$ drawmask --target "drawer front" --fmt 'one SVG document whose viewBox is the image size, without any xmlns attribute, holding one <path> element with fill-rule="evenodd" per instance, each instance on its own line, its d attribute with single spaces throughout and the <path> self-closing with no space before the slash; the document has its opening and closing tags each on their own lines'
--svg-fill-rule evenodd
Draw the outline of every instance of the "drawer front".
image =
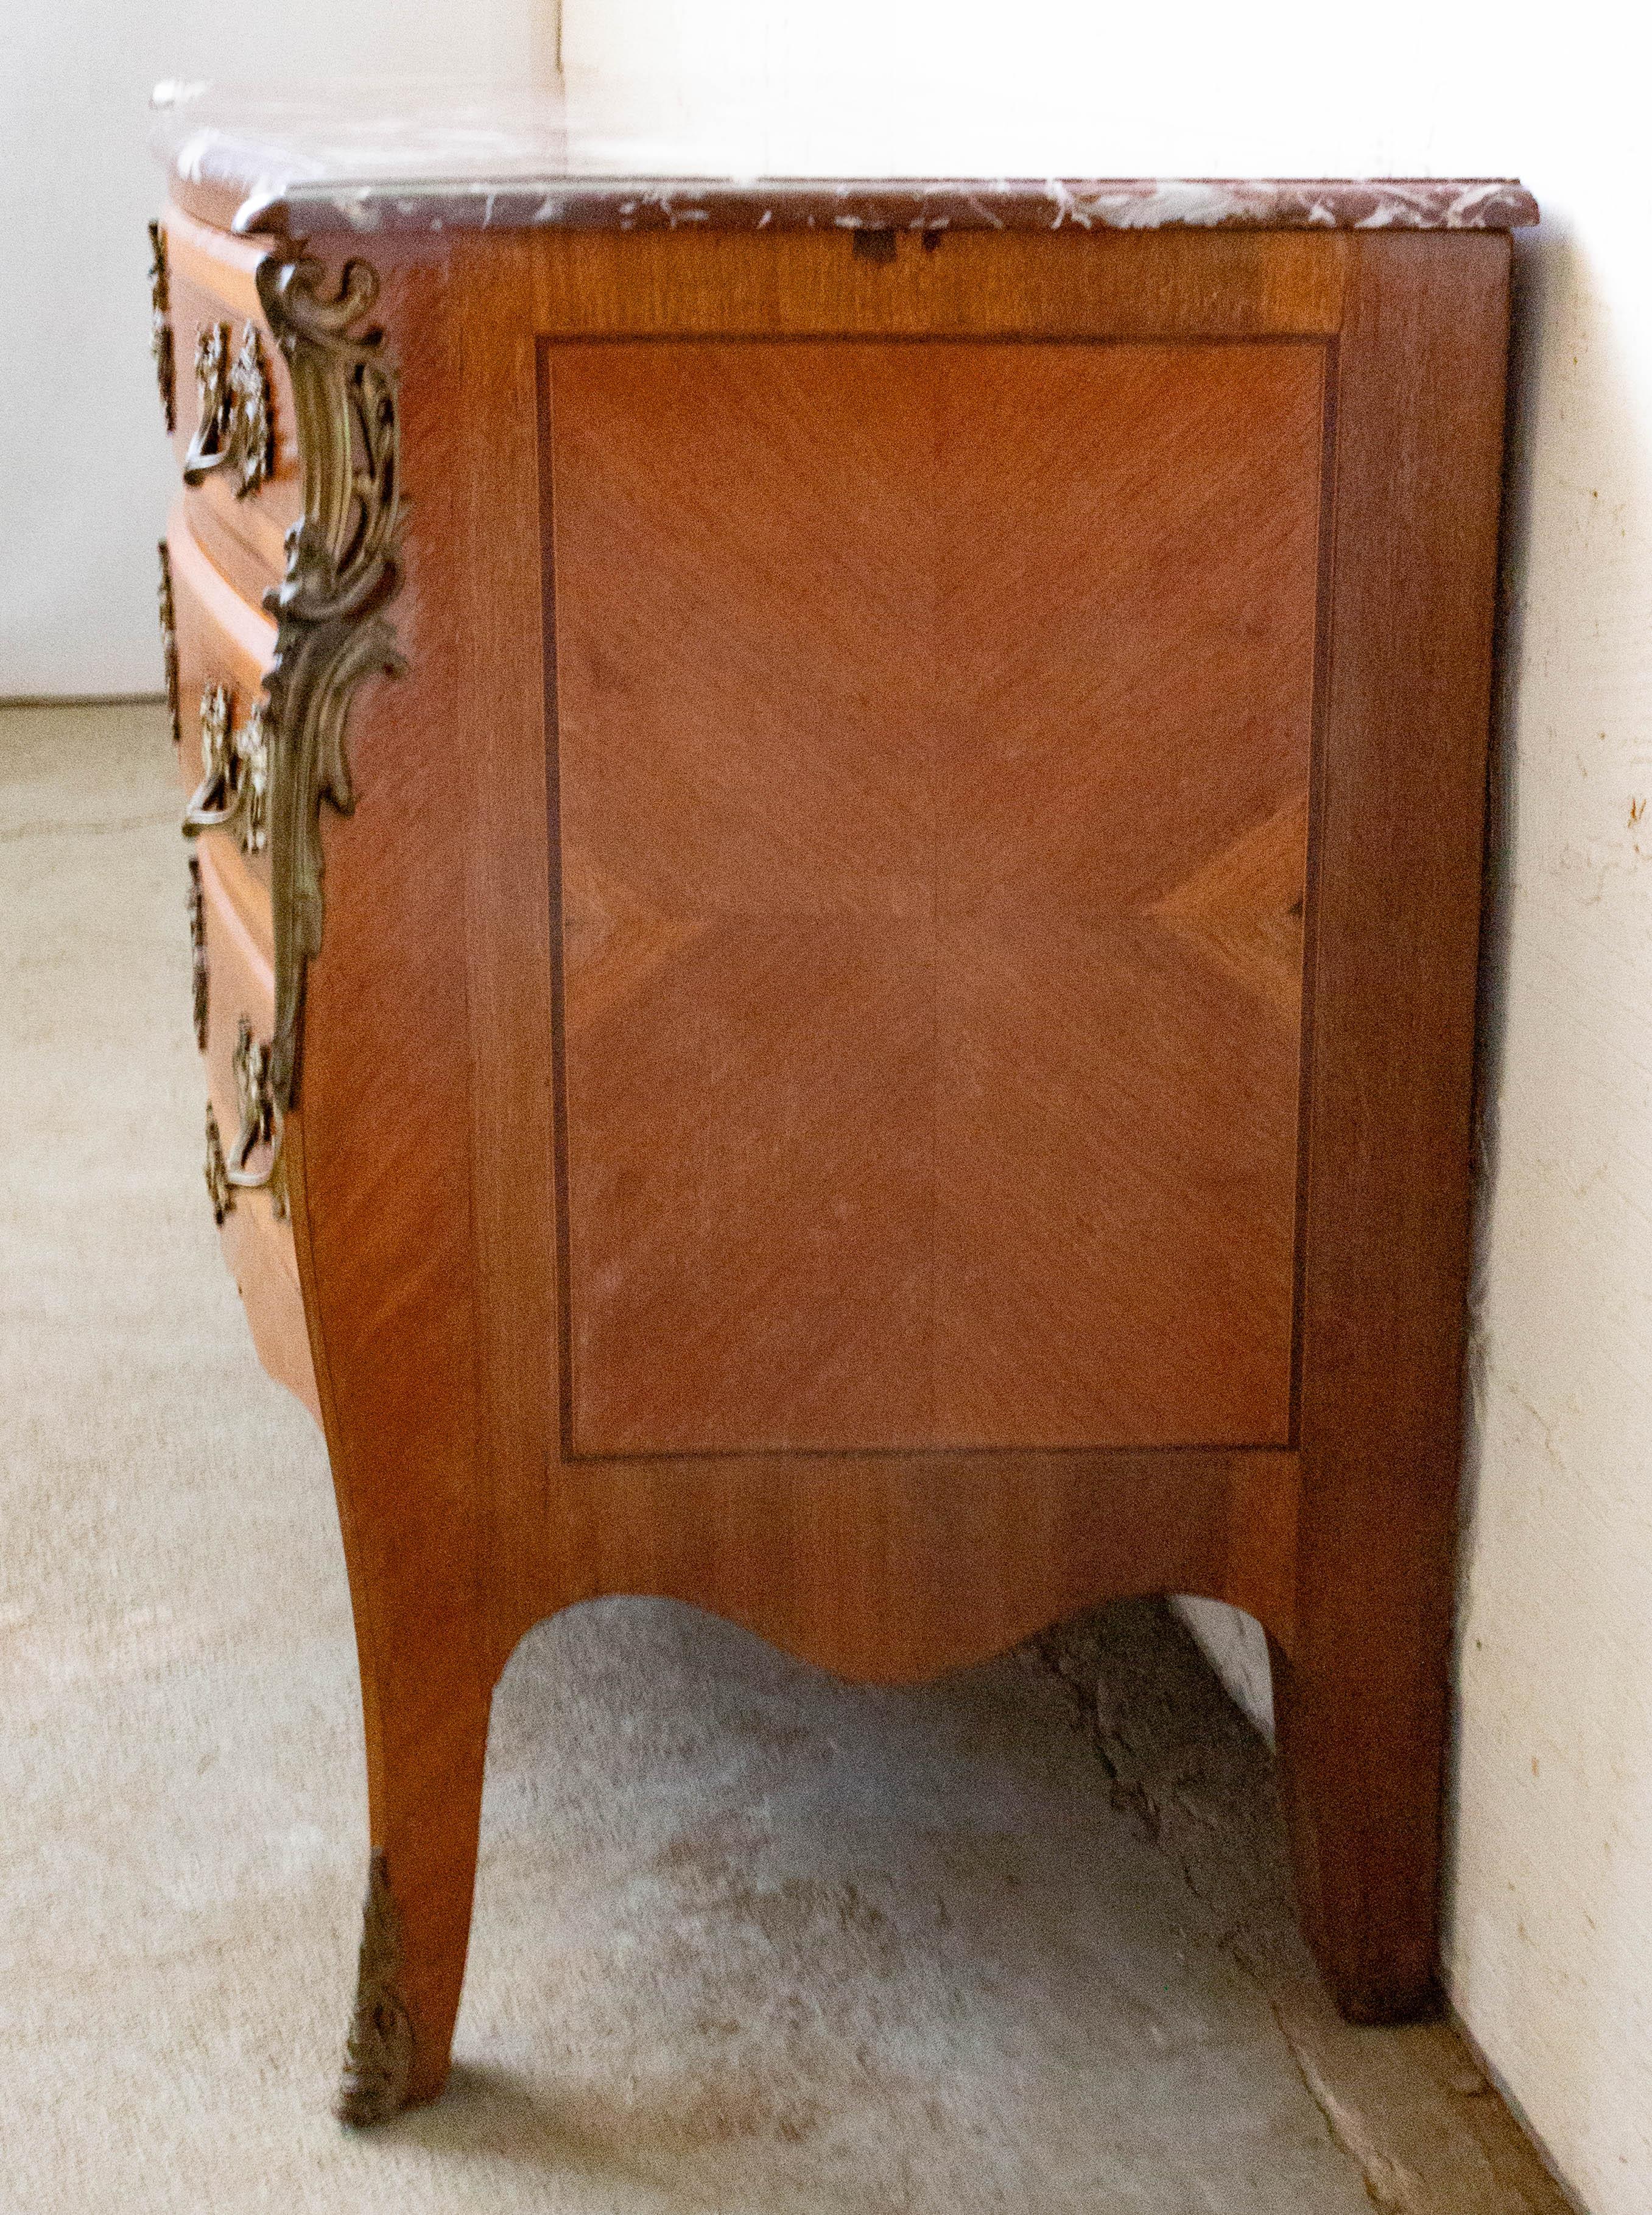
<svg viewBox="0 0 1652 2215">
<path fill-rule="evenodd" d="M 184 482 L 191 527 L 216 564 L 255 606 L 284 573 L 284 536 L 303 507 L 292 383 L 258 299 L 255 274 L 265 248 L 206 230 L 172 211 L 164 223 L 165 291 L 171 336 L 175 452 Z"/>
<path fill-rule="evenodd" d="M 269 765 L 265 682 L 276 643 L 274 623 L 241 598 L 207 558 L 181 506 L 174 513 L 168 539 L 178 691 L 177 767 L 185 833 L 211 845 L 227 893 L 268 963 L 272 951 L 268 848 Z"/>
<path fill-rule="evenodd" d="M 221 865 L 233 853 L 218 838 L 202 842 L 191 857 L 191 923 L 195 948 L 194 1024 L 206 1065 L 207 1100 L 206 1183 L 228 1262 L 243 1298 L 255 1345 L 265 1367 L 318 1412 L 293 1240 L 278 1165 L 273 1184 L 256 1181 L 269 1170 L 279 1129 L 260 1095 L 259 1065 L 274 1021 L 273 976 L 267 955 L 249 930 Z"/>
<path fill-rule="evenodd" d="M 310 267 L 268 261 L 264 247 L 203 229 L 173 212 L 154 230 L 155 359 L 183 482 L 163 548 L 161 605 L 184 831 L 191 842 L 191 910 L 196 933 L 195 1027 L 208 1070 L 206 1183 L 264 1365 L 316 1407 L 281 1158 L 282 1112 L 294 1086 L 305 965 L 318 940 L 321 908 L 319 816 L 324 803 L 347 813 L 353 804 L 341 740 L 350 692 L 370 669 L 400 667 L 392 632 L 377 611 L 396 590 L 397 439 L 394 375 L 378 364 L 378 329 L 352 330 L 371 310 L 377 280 L 358 263 L 343 294 L 310 298 Z M 275 345 L 257 286 L 260 271 L 280 269 L 285 291 L 275 316 L 292 351 L 313 448 L 300 464 L 292 378 Z M 287 542 L 302 514 L 309 524 L 302 577 L 288 577 Z M 283 639 L 279 732 L 271 692 L 279 635 Z M 268 611 L 279 585 L 288 586 L 279 627 Z"/>
<path fill-rule="evenodd" d="M 320 1416 L 293 1241 L 275 1154 L 279 1126 L 260 1091 L 261 1063 L 274 1027 L 274 993 L 267 826 L 267 758 L 260 734 L 266 677 L 274 648 L 275 626 L 227 582 L 195 535 L 200 510 L 181 500 L 169 522 L 167 548 L 179 709 L 178 769 L 181 817 L 189 837 L 189 911 L 194 958 L 192 1018 L 207 1079 L 206 1184 L 227 1261 L 242 1294 L 256 1350 L 265 1368 Z"/>
</svg>

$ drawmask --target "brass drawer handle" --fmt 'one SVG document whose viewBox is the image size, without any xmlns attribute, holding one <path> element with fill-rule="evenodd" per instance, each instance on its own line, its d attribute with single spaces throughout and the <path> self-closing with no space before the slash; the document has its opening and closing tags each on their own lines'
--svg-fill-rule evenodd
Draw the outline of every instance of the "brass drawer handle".
<svg viewBox="0 0 1652 2215">
<path fill-rule="evenodd" d="M 199 720 L 203 776 L 186 807 L 182 825 L 186 838 L 221 827 L 231 827 L 241 851 L 249 856 L 265 851 L 268 834 L 270 758 L 267 696 L 261 696 L 240 727 L 234 723 L 234 696 L 229 685 L 208 681 L 201 694 Z"/>
<path fill-rule="evenodd" d="M 233 1063 L 240 1126 L 225 1160 L 225 1181 L 234 1190 L 269 1190 L 275 1216 L 283 1219 L 287 1212 L 281 1161 L 282 1115 L 275 1101 L 272 1083 L 273 1048 L 271 1042 L 258 1039 L 247 1015 L 240 1016 Z M 255 1156 L 262 1157 L 256 1167 L 251 1165 Z"/>
<path fill-rule="evenodd" d="M 230 327 L 226 322 L 205 325 L 198 335 L 194 365 L 199 403 L 198 423 L 185 460 L 183 476 L 186 485 L 198 486 L 212 475 L 223 470 L 235 480 L 237 498 L 256 492 L 270 474 L 274 458 L 268 372 L 256 329 L 246 324 L 238 352 L 230 359 Z"/>
<path fill-rule="evenodd" d="M 189 882 L 187 901 L 192 954 L 192 986 L 193 1032 L 198 1050 L 206 1051 L 208 1033 L 209 988 L 208 960 L 206 940 L 206 904 L 200 863 L 193 856 L 189 860 Z"/>
</svg>

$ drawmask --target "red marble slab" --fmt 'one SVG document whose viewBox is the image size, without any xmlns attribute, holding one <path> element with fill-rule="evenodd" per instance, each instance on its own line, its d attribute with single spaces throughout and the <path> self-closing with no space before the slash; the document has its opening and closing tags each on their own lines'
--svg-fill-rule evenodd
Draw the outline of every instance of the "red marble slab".
<svg viewBox="0 0 1652 2215">
<path fill-rule="evenodd" d="M 160 87 L 161 143 L 178 203 L 202 219 L 236 230 L 293 236 L 492 228 L 677 229 L 1141 230 L 1160 228 L 1509 230 L 1537 223 L 1537 204 L 1518 181 L 1506 179 L 1191 179 L 966 174 L 906 175 L 894 161 L 869 174 L 765 174 L 791 146 L 821 156 L 820 134 L 791 139 L 758 112 L 697 131 L 648 132 L 564 90 L 454 101 L 401 93 L 275 97 L 197 87 Z"/>
</svg>

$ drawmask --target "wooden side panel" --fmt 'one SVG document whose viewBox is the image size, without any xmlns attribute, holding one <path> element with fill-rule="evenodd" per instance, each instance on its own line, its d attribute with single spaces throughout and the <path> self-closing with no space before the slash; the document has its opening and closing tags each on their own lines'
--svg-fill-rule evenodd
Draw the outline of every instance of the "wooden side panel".
<svg viewBox="0 0 1652 2215">
<path fill-rule="evenodd" d="M 1295 1657 L 1281 1684 L 1281 1724 L 1305 1922 L 1346 2009 L 1365 2017 L 1403 2016 L 1428 2001 L 1434 1976 L 1471 1177 L 1470 1109 L 1508 304 L 1507 238 L 1373 237 L 1360 241 L 1340 357 L 1329 695 L 1318 826 L 1300 1430 L 1303 1462 Z"/>
<path fill-rule="evenodd" d="M 584 1457 L 643 1452 L 1285 1444 L 1290 1435 L 1302 916 L 1318 555 L 1323 352 L 1317 345 L 1006 345 L 556 346 L 550 350 L 563 1019 L 563 1164 L 569 1263 L 565 1448 Z"/>
<path fill-rule="evenodd" d="M 425 572 L 451 594 L 450 638 L 460 672 L 452 709 L 463 740 L 478 1380 L 476 1532 L 492 1670 L 538 1617 L 596 1591 L 662 1590 L 737 1614 L 804 1655 L 852 1672 L 894 1669 L 887 1615 L 910 1620 L 899 1666 L 915 1676 L 981 1653 L 1067 1607 L 1115 1592 L 1177 1588 L 1240 1598 L 1288 1641 L 1293 1455 L 1170 1456 L 1162 1469 L 1143 1456 L 1004 1457 L 993 1480 L 1027 1507 L 993 1524 L 999 1558 L 952 1581 L 939 1531 L 949 1484 L 981 1482 L 957 1454 L 821 1460 L 764 1454 L 721 1460 L 566 1463 L 560 1449 L 556 1292 L 561 1272 L 549 1036 L 558 1017 L 549 927 L 561 847 L 546 835 L 548 728 L 536 623 L 547 580 L 537 551 L 550 533 L 549 472 L 537 474 L 536 336 L 665 329 L 888 332 L 1072 329 L 1096 338 L 1200 336 L 1213 312 L 1229 334 L 1323 331 L 1336 322 L 1347 240 L 1294 238 L 1284 255 L 1232 258 L 1226 240 L 1006 241 L 1001 262 L 959 241 L 882 266 L 853 258 L 847 240 L 709 240 L 685 234 L 666 240 L 567 236 L 452 241 L 453 320 L 461 348 L 445 428 L 460 497 L 424 547 Z M 1267 912 L 1265 899 L 1194 885 L 1185 919 L 1266 994 L 1299 917 L 1234 936 L 1219 920 L 1226 904 Z M 780 1524 L 795 1488 L 840 1536 L 783 1560 Z M 836 1581 L 850 1538 L 839 1512 L 853 1522 L 865 1591 L 853 1604 Z M 1264 843 L 1233 863 L 1234 878 L 1265 879 L 1278 864 Z M 1092 1540 L 1048 1547 L 1052 1514 L 1070 1534 L 1093 1519 Z M 1019 1597 L 1009 1610 L 980 1588 L 988 1582 Z M 1173 1506 L 1185 1482 L 1190 1524 Z M 1166 939 L 1184 918 L 1165 909 Z"/>
</svg>

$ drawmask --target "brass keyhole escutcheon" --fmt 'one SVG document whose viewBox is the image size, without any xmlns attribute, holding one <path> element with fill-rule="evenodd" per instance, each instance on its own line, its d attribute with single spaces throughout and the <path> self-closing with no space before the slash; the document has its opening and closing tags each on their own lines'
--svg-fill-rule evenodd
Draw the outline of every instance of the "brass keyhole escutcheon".
<svg viewBox="0 0 1652 2215">
<path fill-rule="evenodd" d="M 189 884 L 187 900 L 192 954 L 192 990 L 193 1032 L 198 1050 L 204 1052 L 207 1044 L 209 1007 L 209 979 L 206 931 L 206 903 L 200 864 L 193 856 L 189 861 Z"/>
</svg>

